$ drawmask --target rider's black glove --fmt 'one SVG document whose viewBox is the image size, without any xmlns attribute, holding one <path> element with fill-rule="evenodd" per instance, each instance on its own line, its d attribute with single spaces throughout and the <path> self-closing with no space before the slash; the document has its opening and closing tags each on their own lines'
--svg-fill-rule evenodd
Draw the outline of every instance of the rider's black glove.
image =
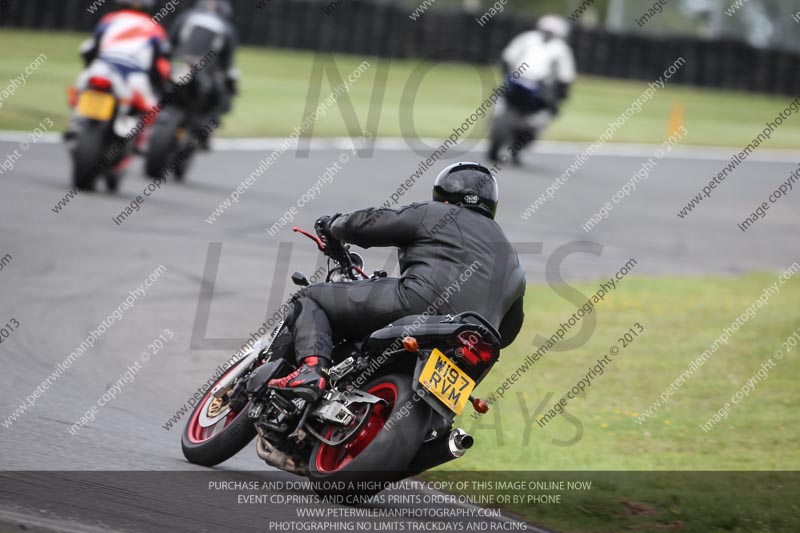
<svg viewBox="0 0 800 533">
<path fill-rule="evenodd" d="M 235 96 L 239 94 L 238 87 L 238 80 L 232 77 L 226 77 L 225 83 L 227 91 L 231 95 Z"/>
<path fill-rule="evenodd" d="M 317 219 L 314 226 L 317 234 L 327 247 L 336 241 L 331 232 L 330 228 L 334 220 L 340 216 L 340 214 L 336 214 L 332 216 L 323 216 Z"/>
<path fill-rule="evenodd" d="M 570 84 L 562 82 L 556 82 L 556 96 L 558 101 L 566 100 L 569 96 L 570 90 Z"/>
</svg>

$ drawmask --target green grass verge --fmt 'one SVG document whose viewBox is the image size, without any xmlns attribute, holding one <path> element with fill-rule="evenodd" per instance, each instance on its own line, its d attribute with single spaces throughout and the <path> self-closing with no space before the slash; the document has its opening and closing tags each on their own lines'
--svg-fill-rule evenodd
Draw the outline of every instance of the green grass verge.
<svg viewBox="0 0 800 533">
<path fill-rule="evenodd" d="M 800 427 L 795 423 L 800 401 L 796 380 L 800 372 L 800 346 L 788 352 L 748 396 L 738 403 L 723 422 L 707 433 L 699 427 L 729 400 L 800 326 L 800 275 L 792 279 L 673 394 L 670 401 L 640 426 L 636 418 L 738 317 L 776 280 L 778 275 L 761 273 L 734 277 L 669 278 L 628 277 L 596 308 L 597 327 L 588 343 L 574 350 L 544 354 L 486 415 L 474 422 L 469 406 L 458 423 L 476 438 L 476 445 L 460 460 L 428 474 L 433 478 L 455 476 L 446 470 L 483 471 L 744 471 L 759 470 L 784 471 L 800 469 Z M 680 520 L 684 531 L 783 531 L 773 523 L 777 516 L 799 516 L 796 496 L 777 473 L 761 495 L 744 497 L 749 489 L 743 476 L 737 488 L 726 487 L 721 477 L 708 476 L 703 482 L 687 484 L 655 475 L 652 484 L 619 476 L 579 475 L 575 479 L 594 479 L 593 490 L 568 496 L 562 505 L 506 505 L 535 522 L 567 531 L 622 531 L 646 522 L 663 526 Z M 530 287 L 526 299 L 526 332 L 509 348 L 476 393 L 485 399 L 533 352 L 533 335 L 550 336 L 576 309 L 548 287 Z M 547 409 L 579 381 L 636 321 L 646 330 L 606 367 L 604 374 L 595 378 L 584 398 L 571 399 L 566 408 L 578 423 L 559 416 L 541 429 L 533 420 L 544 413 L 536 410 L 547 393 L 552 393 Z M 623 501 L 654 507 L 659 513 L 640 515 L 625 512 Z M 599 288 L 599 282 L 576 285 L 583 294 L 591 295 Z M 534 479 L 565 479 L 557 474 Z"/>
<path fill-rule="evenodd" d="M 673 106 L 682 105 L 685 110 L 686 144 L 743 146 L 750 142 L 787 103 L 790 98 L 708 90 L 668 85 L 615 135 L 614 142 L 657 143 L 666 137 Z M 480 73 L 498 78 L 497 72 L 458 63 L 445 63 L 434 66 L 423 78 L 410 105 L 401 106 L 401 99 L 411 79 L 417 79 L 429 66 L 417 60 L 391 60 L 385 94 L 380 107 L 379 136 L 405 136 L 399 119 L 413 117 L 418 136 L 444 139 L 469 116 L 484 98 Z M 314 53 L 258 48 L 243 48 L 239 55 L 239 64 L 243 73 L 242 92 L 221 133 L 230 137 L 255 136 L 287 136 L 303 119 L 313 66 L 317 57 Z M 62 129 L 68 116 L 64 89 L 75 80 L 81 68 L 76 48 L 84 36 L 75 34 L 14 31 L 5 31 L 0 34 L 0 48 L 9 52 L 0 66 L 0 81 L 16 77 L 39 53 L 46 53 L 48 60 L 15 95 L 5 101 L 0 116 L 0 129 L 32 130 L 47 115 Z M 572 97 L 559 118 L 546 134 L 546 139 L 593 142 L 646 88 L 646 83 L 583 76 L 575 85 Z M 351 89 L 350 99 L 361 126 L 366 125 L 374 88 L 374 81 L 381 59 L 366 58 L 372 66 Z M 764 147 L 795 148 L 800 144 L 800 122 L 793 117 L 779 129 Z M 313 136 L 339 136 L 348 134 L 341 112 L 335 108 L 317 122 Z M 344 77 L 355 70 L 364 58 L 336 54 L 335 66 Z M 321 91 L 322 99 L 331 93 L 330 81 L 325 77 Z M 485 131 L 485 120 L 471 135 L 482 137 Z"/>
</svg>

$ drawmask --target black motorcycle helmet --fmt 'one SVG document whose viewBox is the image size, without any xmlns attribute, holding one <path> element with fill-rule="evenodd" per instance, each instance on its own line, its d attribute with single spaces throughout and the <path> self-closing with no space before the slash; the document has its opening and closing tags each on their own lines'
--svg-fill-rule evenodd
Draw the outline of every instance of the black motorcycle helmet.
<svg viewBox="0 0 800 533">
<path fill-rule="evenodd" d="M 233 9 L 231 3 L 227 0 L 198 0 L 194 8 L 215 13 L 227 19 L 231 19 L 233 15 Z"/>
<path fill-rule="evenodd" d="M 484 166 L 471 162 L 459 162 L 445 168 L 436 178 L 433 189 L 433 201 L 446 202 L 475 210 L 494 220 L 496 214 L 499 196 L 498 184 L 491 172 Z"/>
<path fill-rule="evenodd" d="M 140 11 L 147 13 L 152 13 L 155 8 L 155 0 L 115 0 L 116 6 L 121 9 L 128 9 Z"/>
</svg>

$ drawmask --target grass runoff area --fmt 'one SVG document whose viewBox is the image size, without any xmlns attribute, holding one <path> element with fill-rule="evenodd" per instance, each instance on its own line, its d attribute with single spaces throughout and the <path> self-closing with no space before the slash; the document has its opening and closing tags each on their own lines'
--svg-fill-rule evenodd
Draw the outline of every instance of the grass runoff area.
<svg viewBox="0 0 800 533">
<path fill-rule="evenodd" d="M 348 105 L 343 97 L 305 136 L 360 136 L 360 129 L 376 125 L 367 121 L 377 74 L 387 74 L 381 105 L 371 111 L 380 136 L 413 138 L 408 128 L 401 127 L 401 117 L 413 117 L 417 136 L 444 139 L 470 115 L 490 93 L 490 88 L 482 86 L 494 77 L 499 85 L 499 71 L 452 62 L 433 65 L 415 60 L 367 58 L 371 66 L 351 88 L 349 97 L 358 123 L 344 121 L 339 107 Z M 342 55 L 328 56 L 305 52 L 258 48 L 242 48 L 237 59 L 242 72 L 241 95 L 220 132 L 225 137 L 286 137 L 305 117 L 312 71 L 332 59 L 344 79 L 366 58 Z M 684 123 L 690 132 L 684 144 L 746 146 L 764 127 L 764 122 L 783 110 L 790 98 L 684 87 L 669 83 L 616 133 L 613 142 L 658 143 L 665 139 L 677 105 L 683 108 Z M 42 52 L 48 57 L 44 64 L 10 95 L 1 95 L 0 129 L 31 130 L 47 115 L 56 122 L 56 129 L 63 129 L 67 120 L 66 87 L 74 82 L 82 67 L 77 50 L 85 35 L 4 30 L 0 35 L 0 49 L 13 50 L 0 65 L 0 93 Z M 551 140 L 592 142 L 647 89 L 648 83 L 583 76 L 574 86 L 571 98 L 544 138 Z M 800 123 L 795 119 L 784 125 L 764 146 L 768 148 L 796 148 L 800 143 Z M 320 103 L 333 92 L 327 72 L 317 87 Z M 473 137 L 485 138 L 488 116 L 469 133 Z M 311 101 L 309 110 L 316 108 L 317 100 Z"/>
<path fill-rule="evenodd" d="M 597 317 L 587 343 L 561 353 L 552 349 L 534 363 L 476 423 L 469 405 L 457 422 L 477 441 L 462 459 L 424 475 L 431 479 L 477 479 L 466 471 L 496 471 L 478 479 L 593 482 L 590 490 L 563 490 L 505 491 L 510 494 L 560 496 L 560 503 L 508 503 L 501 505 L 538 524 L 561 531 L 612 531 L 673 529 L 692 532 L 733 531 L 741 532 L 800 531 L 799 476 L 783 472 L 800 470 L 800 428 L 796 423 L 800 400 L 796 379 L 800 372 L 800 345 L 788 351 L 783 343 L 800 329 L 800 273 L 796 274 L 727 340 L 668 397 L 668 401 L 640 423 L 642 413 L 728 328 L 777 280 L 779 273 L 756 273 L 735 277 L 666 278 L 626 277 L 581 322 Z M 529 287 L 526 297 L 526 328 L 474 394 L 486 399 L 535 351 L 534 336 L 550 337 L 601 286 L 599 281 L 578 284 L 574 287 L 584 295 L 565 300 L 548 286 Z M 539 420 L 616 345 L 620 351 L 590 383 L 583 396 L 568 400 L 565 416 L 559 415 L 541 427 Z M 707 432 L 701 428 L 772 358 L 776 366 L 753 381 L 752 390 L 729 410 L 727 417 Z M 643 329 L 624 349 L 619 339 L 638 322 Z M 581 330 L 578 322 L 564 337 L 566 342 Z M 786 352 L 781 360 L 773 359 L 777 348 Z"/>
</svg>

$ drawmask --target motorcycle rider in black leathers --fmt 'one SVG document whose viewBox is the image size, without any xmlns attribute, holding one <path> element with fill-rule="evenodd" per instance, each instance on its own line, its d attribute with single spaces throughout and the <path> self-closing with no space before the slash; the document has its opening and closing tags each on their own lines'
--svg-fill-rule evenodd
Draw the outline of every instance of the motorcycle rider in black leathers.
<svg viewBox="0 0 800 533">
<path fill-rule="evenodd" d="M 169 31 L 174 59 L 186 60 L 193 64 L 197 64 L 211 52 L 217 54 L 197 73 L 198 79 L 204 86 L 206 97 L 204 124 L 218 124 L 221 116 L 232 109 L 232 99 L 238 92 L 238 74 L 234 61 L 237 39 L 236 31 L 231 22 L 233 12 L 231 4 L 226 0 L 199 0 L 194 8 L 183 14 L 174 22 Z M 209 136 L 203 136 L 202 148 L 207 149 Z"/>
<path fill-rule="evenodd" d="M 433 191 L 433 201 L 413 204 L 399 209 L 372 208 L 319 219 L 316 226 L 324 241 L 336 240 L 365 248 L 397 246 L 401 278 L 385 278 L 351 282 L 317 284 L 304 288 L 295 294 L 285 320 L 293 340 L 294 352 L 300 367 L 286 377 L 271 380 L 268 386 L 293 392 L 307 399 L 317 399 L 326 387 L 334 340 L 333 332 L 347 338 L 361 338 L 403 317 L 431 312 L 429 308 L 470 265 L 479 264 L 478 268 L 435 314 L 443 315 L 471 311 L 479 312 L 501 332 L 503 348 L 511 344 L 520 331 L 523 320 L 523 298 L 525 290 L 525 274 L 516 251 L 494 219 L 498 200 L 497 182 L 488 169 L 475 163 L 464 162 L 452 165 L 443 170 L 436 179 Z"/>
</svg>

